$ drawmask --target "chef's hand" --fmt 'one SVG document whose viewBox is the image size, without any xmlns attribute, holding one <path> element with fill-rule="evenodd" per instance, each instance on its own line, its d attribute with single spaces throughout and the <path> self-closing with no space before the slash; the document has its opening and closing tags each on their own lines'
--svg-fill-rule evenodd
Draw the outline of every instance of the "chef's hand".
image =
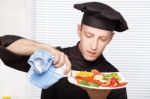
<svg viewBox="0 0 150 99">
<path fill-rule="evenodd" d="M 71 67 L 71 64 L 68 58 L 64 53 L 49 45 L 49 44 L 37 42 L 32 40 L 26 39 L 21 39 L 17 40 L 5 48 L 7 49 L 14 53 L 18 55 L 31 55 L 38 49 L 43 49 L 47 51 L 53 55 L 54 55 L 54 60 L 53 62 L 56 67 L 59 67 L 64 65 L 65 64 L 66 64 L 66 68 L 64 74 L 66 74 L 70 71 Z"/>
<path fill-rule="evenodd" d="M 110 92 L 110 90 L 99 90 L 95 89 L 83 88 L 88 94 L 90 98 L 91 99 L 107 99 L 107 97 Z"/>
<path fill-rule="evenodd" d="M 54 66 L 58 68 L 59 67 L 63 66 L 65 63 L 66 67 L 64 73 L 66 76 L 67 72 L 68 74 L 71 69 L 71 63 L 67 55 L 66 55 L 62 52 L 56 49 L 57 48 L 50 47 L 49 51 L 53 56 L 54 54 L 54 59 L 53 64 L 56 65 Z"/>
</svg>

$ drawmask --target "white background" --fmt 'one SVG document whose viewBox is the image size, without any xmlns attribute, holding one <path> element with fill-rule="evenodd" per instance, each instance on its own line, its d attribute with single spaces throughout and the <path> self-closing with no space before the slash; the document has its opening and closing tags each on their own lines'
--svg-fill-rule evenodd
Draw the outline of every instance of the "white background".
<svg viewBox="0 0 150 99">
<path fill-rule="evenodd" d="M 78 11 L 73 8 L 73 4 L 86 1 L 90 1 L 88 0 L 32 0 L 16 0 L 0 0 L 0 35 L 9 34 L 14 34 L 23 36 L 28 38 L 35 39 L 42 42 L 48 43 L 55 46 L 63 46 L 61 47 L 73 46 L 78 40 L 76 33 L 76 27 L 78 23 L 80 23 L 82 12 Z M 123 33 L 117 33 L 112 41 L 105 51 L 105 55 L 109 61 L 119 69 L 127 79 L 129 81 L 128 92 L 129 99 L 149 99 L 150 97 L 150 63 L 149 59 L 150 59 L 150 28 L 149 30 L 150 24 L 150 1 L 148 0 L 104 0 L 98 0 L 108 4 L 122 13 L 126 19 L 129 25 L 129 30 Z M 12 69 L 7 67 L 0 63 L 0 98 L 4 95 L 11 95 L 13 99 L 39 99 L 40 94 L 40 90 L 35 88 L 29 84 L 26 78 L 26 74 Z"/>
<path fill-rule="evenodd" d="M 0 36 L 4 35 L 9 34 L 19 35 L 28 38 L 32 38 L 32 20 L 32 0 L 0 0 Z M 0 61 L 0 99 L 2 99 L 2 96 L 7 95 L 8 95 L 12 97 L 12 99 L 31 99 L 33 90 L 30 83 L 28 81 L 26 75 L 26 73 L 23 73 L 7 67 Z"/>
</svg>

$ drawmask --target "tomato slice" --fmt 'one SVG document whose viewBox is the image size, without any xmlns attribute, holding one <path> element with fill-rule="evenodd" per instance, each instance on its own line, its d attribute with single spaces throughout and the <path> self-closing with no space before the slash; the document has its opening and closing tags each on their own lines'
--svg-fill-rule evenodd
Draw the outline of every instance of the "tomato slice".
<svg viewBox="0 0 150 99">
<path fill-rule="evenodd" d="M 93 78 L 89 77 L 75 77 L 75 79 L 76 79 L 78 83 L 82 80 L 89 81 L 87 82 L 95 83 L 100 86 L 101 84 L 102 83 L 98 80 L 94 80 Z"/>
<path fill-rule="evenodd" d="M 118 83 L 116 82 L 117 83 L 112 83 L 108 86 L 111 87 L 118 87 Z"/>
<path fill-rule="evenodd" d="M 102 73 L 95 69 L 91 70 L 91 71 L 95 77 L 96 74 L 97 75 L 103 74 Z"/>
<path fill-rule="evenodd" d="M 119 85 L 116 87 L 121 87 L 127 85 L 128 82 L 122 82 L 117 84 Z"/>
<path fill-rule="evenodd" d="M 93 79 L 90 77 L 81 77 L 78 76 L 74 78 L 78 81 L 81 80 L 85 80 L 89 82 L 92 82 Z"/>
<path fill-rule="evenodd" d="M 110 82 L 105 82 L 107 83 L 102 83 L 101 86 L 104 87 L 109 87 L 110 86 Z"/>
</svg>

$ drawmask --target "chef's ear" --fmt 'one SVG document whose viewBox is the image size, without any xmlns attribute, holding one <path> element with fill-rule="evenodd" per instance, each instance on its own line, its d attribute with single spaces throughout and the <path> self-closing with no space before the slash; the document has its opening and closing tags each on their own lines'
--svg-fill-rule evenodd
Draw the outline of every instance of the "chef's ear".
<svg viewBox="0 0 150 99">
<path fill-rule="evenodd" d="M 81 32 L 82 28 L 82 25 L 80 24 L 78 24 L 77 29 L 78 36 L 80 37 Z"/>
</svg>

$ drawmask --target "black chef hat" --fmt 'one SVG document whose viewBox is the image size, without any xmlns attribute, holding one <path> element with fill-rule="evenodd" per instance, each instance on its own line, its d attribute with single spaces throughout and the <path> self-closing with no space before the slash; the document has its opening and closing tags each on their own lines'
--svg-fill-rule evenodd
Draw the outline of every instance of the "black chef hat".
<svg viewBox="0 0 150 99">
<path fill-rule="evenodd" d="M 125 20 L 121 14 L 117 11 L 111 7 L 105 4 L 98 2 L 86 2 L 88 3 L 76 4 L 74 5 L 74 9 L 75 8 L 82 11 L 83 12 L 84 12 L 83 18 L 82 19 L 82 23 L 89 26 L 102 29 L 112 31 L 114 30 L 115 31 L 121 32 L 127 30 L 128 28 L 127 24 Z"/>
</svg>

